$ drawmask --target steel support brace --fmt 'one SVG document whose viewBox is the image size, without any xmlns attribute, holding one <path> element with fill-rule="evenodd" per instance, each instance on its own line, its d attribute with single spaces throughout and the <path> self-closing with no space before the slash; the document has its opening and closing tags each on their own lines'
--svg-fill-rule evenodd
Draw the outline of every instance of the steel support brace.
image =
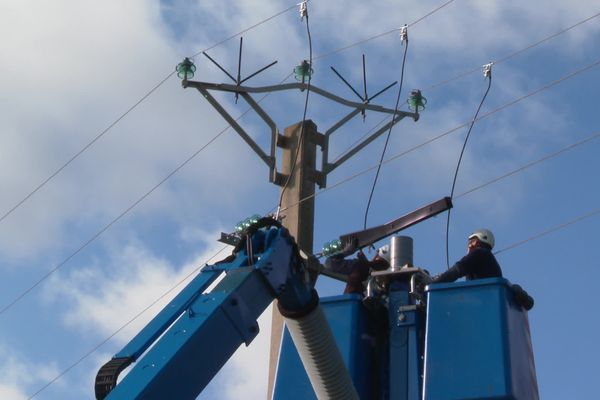
<svg viewBox="0 0 600 400">
<path fill-rule="evenodd" d="M 331 172 L 352 157 L 377 138 L 383 133 L 388 130 L 399 121 L 405 117 L 401 116 L 389 122 L 352 149 L 346 153 L 335 162 L 330 164 L 323 164 L 323 171 L 326 175 Z"/>
<path fill-rule="evenodd" d="M 233 128 L 264 162 L 270 168 L 274 168 L 275 164 L 274 158 L 268 156 L 260 147 L 245 131 L 237 122 L 219 103 L 204 87 L 198 86 L 196 88 Z"/>
</svg>

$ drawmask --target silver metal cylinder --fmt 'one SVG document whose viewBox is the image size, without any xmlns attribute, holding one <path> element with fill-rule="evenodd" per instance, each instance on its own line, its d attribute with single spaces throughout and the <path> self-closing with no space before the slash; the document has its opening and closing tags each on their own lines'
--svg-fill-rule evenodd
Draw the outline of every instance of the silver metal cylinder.
<svg viewBox="0 0 600 400">
<path fill-rule="evenodd" d="M 413 265 L 413 238 L 406 236 L 394 236 L 391 238 L 390 249 L 390 260 L 391 270 L 394 271 L 398 270 L 406 265 L 411 266 Z"/>
</svg>

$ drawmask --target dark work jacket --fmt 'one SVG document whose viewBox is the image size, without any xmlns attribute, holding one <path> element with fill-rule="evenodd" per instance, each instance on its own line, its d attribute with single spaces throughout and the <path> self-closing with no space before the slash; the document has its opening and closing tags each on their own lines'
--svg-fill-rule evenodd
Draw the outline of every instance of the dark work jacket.
<svg viewBox="0 0 600 400">
<path fill-rule="evenodd" d="M 433 279 L 433 283 L 449 282 L 453 282 L 462 277 L 464 277 L 468 280 L 496 277 L 502 277 L 502 271 L 497 261 L 489 248 L 485 247 L 477 247 L 457 262 L 449 269 Z"/>
<path fill-rule="evenodd" d="M 360 252 L 358 258 L 354 259 L 346 259 L 340 254 L 329 257 L 325 263 L 325 268 L 335 272 L 347 275 L 347 284 L 344 293 L 357 293 L 362 294 L 363 290 L 362 282 L 368 278 L 370 269 L 379 270 L 383 270 L 390 266 L 387 261 L 380 259 L 370 261 Z"/>
</svg>

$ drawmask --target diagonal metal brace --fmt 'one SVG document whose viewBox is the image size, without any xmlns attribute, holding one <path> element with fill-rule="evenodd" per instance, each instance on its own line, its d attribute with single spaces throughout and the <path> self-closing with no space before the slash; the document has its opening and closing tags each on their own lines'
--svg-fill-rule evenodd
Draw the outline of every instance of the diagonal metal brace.
<svg viewBox="0 0 600 400">
<path fill-rule="evenodd" d="M 360 143 L 346 153 L 336 161 L 333 163 L 324 163 L 322 168 L 324 174 L 328 174 L 335 169 L 345 162 L 377 138 L 391 127 L 400 121 L 402 117 L 397 118 L 392 120 L 379 129 Z"/>
<path fill-rule="evenodd" d="M 271 169 L 275 168 L 275 158 L 266 154 L 260 147 L 246 132 L 236 121 L 219 103 L 208 91 L 208 90 L 201 86 L 196 86 L 196 88 L 232 127 L 266 164 Z"/>
</svg>

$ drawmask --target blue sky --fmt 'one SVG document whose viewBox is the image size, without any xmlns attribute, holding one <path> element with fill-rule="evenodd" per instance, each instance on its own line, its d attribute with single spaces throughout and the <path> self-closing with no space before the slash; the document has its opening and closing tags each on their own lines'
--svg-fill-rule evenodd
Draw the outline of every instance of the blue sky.
<svg viewBox="0 0 600 400">
<path fill-rule="evenodd" d="M 421 89 L 429 102 L 419 121 L 403 120 L 394 129 L 385 158 L 396 158 L 383 166 L 369 216 L 370 225 L 380 224 L 447 195 L 467 128 L 459 129 L 402 156 L 398 155 L 470 121 L 487 86 L 479 67 L 494 60 L 492 87 L 480 114 L 485 117 L 475 124 L 460 168 L 450 229 L 450 260 L 457 260 L 464 253 L 468 232 L 486 226 L 496 233 L 498 256 L 506 278 L 527 288 L 537 302 L 529 317 L 542 399 L 593 399 L 599 324 L 595 283 L 600 277 L 600 261 L 592 255 L 598 238 L 600 194 L 598 183 L 600 139 L 596 95 L 600 71 L 594 65 L 598 62 L 600 25 L 597 17 L 521 53 L 516 52 L 598 13 L 597 3 L 546 1 L 543 6 L 515 1 L 493 2 L 457 0 L 410 27 L 402 100 L 407 98 L 411 89 Z M 25 400 L 80 359 L 220 250 L 217 236 L 251 214 L 267 212 L 277 205 L 278 188 L 268 183 L 268 169 L 233 131 L 225 132 L 121 218 L 114 220 L 224 129 L 227 124 L 195 90 L 182 88 L 173 76 L 39 190 L 0 221 L 0 308 L 4 308 L 58 265 L 59 269 L 0 315 L 0 399 Z M 4 215 L 173 71 L 178 62 L 295 4 L 282 1 L 155 1 L 103 2 L 58 0 L 50 3 L 28 0 L 0 3 L 0 88 L 2 131 L 0 138 L 0 215 Z M 405 2 L 311 1 L 308 13 L 315 56 L 313 84 L 350 99 L 355 95 L 329 70 L 332 65 L 359 89 L 362 81 L 361 58 L 365 53 L 370 94 L 399 79 L 403 50 L 396 31 L 325 57 L 334 51 L 418 20 L 445 2 L 439 1 Z M 280 83 L 308 53 L 306 29 L 295 8 L 244 34 L 243 76 L 277 59 L 278 65 L 247 82 L 250 86 Z M 318 194 L 316 202 L 315 249 L 341 234 L 360 229 L 374 171 Z M 259 321 L 262 331 L 251 347 L 242 349 L 200 397 L 212 400 L 266 395 L 268 314 Z M 168 295 L 38 395 L 39 399 L 92 399 L 95 371 L 125 344 L 168 299 Z M 445 269 L 445 217 L 437 217 L 405 232 L 415 240 L 415 264 L 437 274 Z M 263 103 L 281 129 L 302 119 L 304 93 L 270 95 Z M 377 164 L 383 145 L 383 137 L 328 176 L 330 187 Z M 381 120 L 381 116 L 369 112 L 364 123 L 359 119 L 333 135 L 330 158 L 334 158 Z M 323 131 L 349 111 L 311 95 L 308 114 Z M 236 71 L 238 37 L 208 51 L 228 70 Z M 196 80 L 227 83 L 227 77 L 203 57 L 198 55 Z M 587 138 L 592 139 L 552 158 L 463 196 L 468 191 Z M 267 146 L 270 134 L 256 117 L 241 120 L 259 144 Z M 235 116 L 246 110 L 229 94 L 217 96 Z M 341 286 L 325 279 L 317 286 L 322 296 L 340 293 Z M 393 108 L 395 88 L 377 99 L 376 103 Z M 527 240 L 564 224 L 563 228 L 533 240 Z"/>
</svg>

